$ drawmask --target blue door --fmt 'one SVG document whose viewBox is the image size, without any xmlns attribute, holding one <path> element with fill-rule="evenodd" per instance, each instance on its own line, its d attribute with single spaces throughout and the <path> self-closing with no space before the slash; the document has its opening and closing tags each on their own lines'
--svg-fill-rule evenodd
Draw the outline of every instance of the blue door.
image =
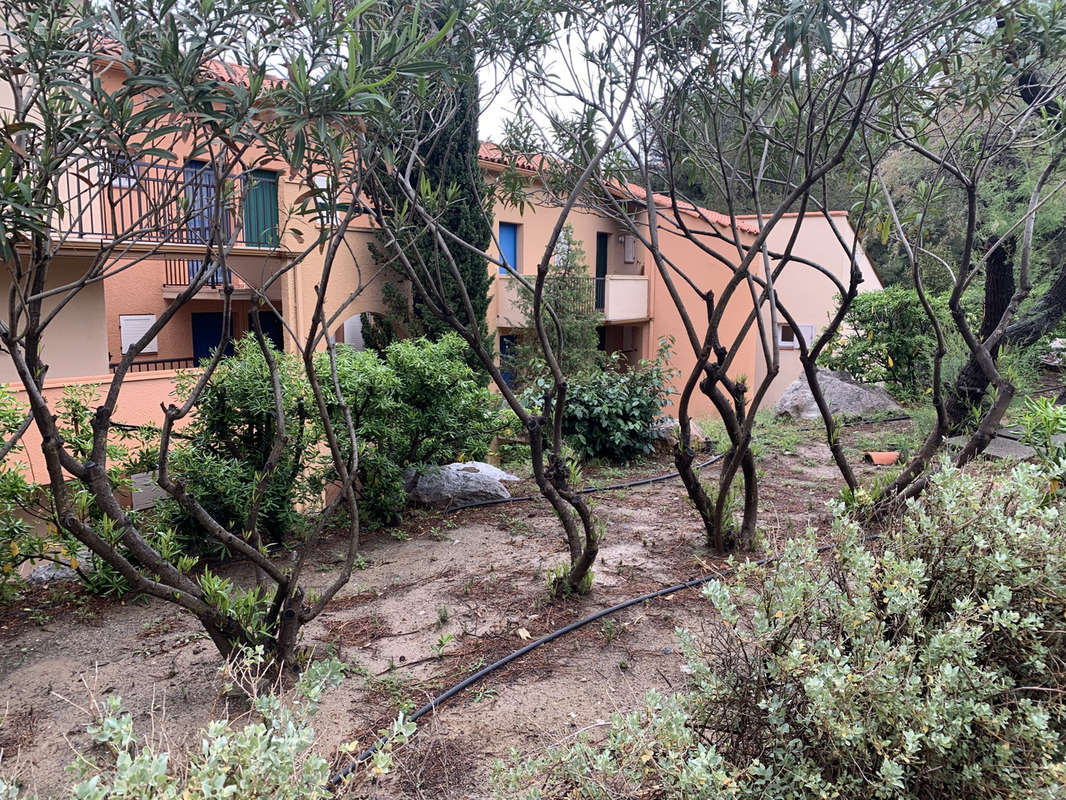
<svg viewBox="0 0 1066 800">
<path fill-rule="evenodd" d="M 198 363 L 203 359 L 209 357 L 212 351 L 219 346 L 223 330 L 223 312 L 199 312 L 191 314 L 191 321 L 193 348 L 193 358 Z M 226 342 L 224 353 L 230 356 L 233 352 L 232 338 Z"/>
<path fill-rule="evenodd" d="M 260 324 L 264 337 L 273 344 L 278 351 L 284 350 L 283 341 L 283 327 L 281 318 L 273 311 L 269 309 L 262 309 L 259 315 Z M 248 323 L 248 331 L 254 331 L 254 326 L 252 322 L 252 316 L 250 312 Z"/>
</svg>

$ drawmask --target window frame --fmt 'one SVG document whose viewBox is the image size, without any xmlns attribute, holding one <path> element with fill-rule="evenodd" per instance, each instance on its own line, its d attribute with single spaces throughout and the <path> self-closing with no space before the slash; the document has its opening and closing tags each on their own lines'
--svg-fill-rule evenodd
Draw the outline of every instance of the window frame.
<svg viewBox="0 0 1066 800">
<path fill-rule="evenodd" d="M 813 343 L 815 332 L 815 326 L 811 324 L 798 324 L 799 332 L 795 329 L 787 322 L 779 322 L 777 326 L 776 335 L 776 343 L 779 349 L 788 350 L 800 350 L 800 335 L 808 347 Z M 786 330 L 792 335 L 791 340 L 786 340 L 783 336 Z"/>
</svg>

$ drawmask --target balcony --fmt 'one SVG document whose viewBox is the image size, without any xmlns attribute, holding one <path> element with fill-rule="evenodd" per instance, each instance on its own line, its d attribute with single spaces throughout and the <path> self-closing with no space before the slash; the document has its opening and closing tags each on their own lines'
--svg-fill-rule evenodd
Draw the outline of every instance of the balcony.
<svg viewBox="0 0 1066 800">
<path fill-rule="evenodd" d="M 231 255 L 227 262 L 238 266 L 227 270 L 233 299 L 251 299 L 255 293 L 252 286 L 262 287 L 273 269 L 263 267 L 261 258 L 257 260 Z M 165 258 L 163 262 L 164 280 L 162 290 L 164 299 L 175 299 L 202 271 L 204 263 L 202 259 L 182 258 Z M 223 269 L 219 266 L 210 271 L 206 280 L 193 299 L 222 299 L 225 285 Z M 266 288 L 266 296 L 273 301 L 281 301 L 281 282 L 275 281 Z"/>
<path fill-rule="evenodd" d="M 55 237 L 74 244 L 79 241 L 102 242 L 120 238 L 134 249 L 144 245 L 186 251 L 207 245 L 215 232 L 216 244 L 229 244 L 233 247 L 276 250 L 279 244 L 277 174 L 260 170 L 249 171 L 221 184 L 205 162 L 188 161 L 183 168 L 155 162 L 123 160 L 116 155 L 105 159 L 77 159 L 61 178 L 58 191 L 63 210 L 54 217 Z"/>
<path fill-rule="evenodd" d="M 648 280 L 646 276 L 608 275 L 604 277 L 572 277 L 553 280 L 564 280 L 577 283 L 577 290 L 570 293 L 583 298 L 577 312 L 600 315 L 604 323 L 613 324 L 648 320 Z M 497 326 L 503 328 L 522 328 L 528 325 L 518 305 L 519 292 L 526 291 L 512 275 L 500 275 L 497 280 L 498 311 L 497 316 Z M 524 276 L 531 281 L 533 276 Z"/>
</svg>

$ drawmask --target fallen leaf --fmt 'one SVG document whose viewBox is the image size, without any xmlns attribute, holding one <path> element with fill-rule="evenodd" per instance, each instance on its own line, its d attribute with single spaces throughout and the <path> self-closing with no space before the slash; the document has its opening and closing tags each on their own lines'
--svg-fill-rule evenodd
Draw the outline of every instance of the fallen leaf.
<svg viewBox="0 0 1066 800">
<path fill-rule="evenodd" d="M 519 628 L 516 632 L 519 638 L 523 640 L 529 640 L 531 637 L 530 633 L 524 628 Z"/>
</svg>

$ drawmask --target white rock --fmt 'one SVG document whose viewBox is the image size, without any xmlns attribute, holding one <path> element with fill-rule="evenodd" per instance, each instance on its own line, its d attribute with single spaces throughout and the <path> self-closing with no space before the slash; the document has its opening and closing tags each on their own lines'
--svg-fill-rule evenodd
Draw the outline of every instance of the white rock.
<svg viewBox="0 0 1066 800">
<path fill-rule="evenodd" d="M 411 475 L 407 482 L 408 499 L 415 504 L 451 506 L 508 498 L 510 494 L 501 481 L 518 481 L 517 477 L 492 465 L 481 462 L 468 462 L 428 468 L 419 475 Z"/>
<path fill-rule="evenodd" d="M 833 415 L 857 417 L 888 413 L 901 413 L 902 409 L 885 389 L 875 385 L 859 383 L 845 373 L 826 370 L 818 368 L 818 380 L 824 396 Z M 775 407 L 775 413 L 780 416 L 788 416 L 805 419 L 816 419 L 821 416 L 805 376 L 801 375 L 787 387 Z"/>
<path fill-rule="evenodd" d="M 78 578 L 76 571 L 68 566 L 57 564 L 53 562 L 45 562 L 34 568 L 26 578 L 27 584 L 45 584 L 58 581 L 75 580 Z"/>
</svg>

